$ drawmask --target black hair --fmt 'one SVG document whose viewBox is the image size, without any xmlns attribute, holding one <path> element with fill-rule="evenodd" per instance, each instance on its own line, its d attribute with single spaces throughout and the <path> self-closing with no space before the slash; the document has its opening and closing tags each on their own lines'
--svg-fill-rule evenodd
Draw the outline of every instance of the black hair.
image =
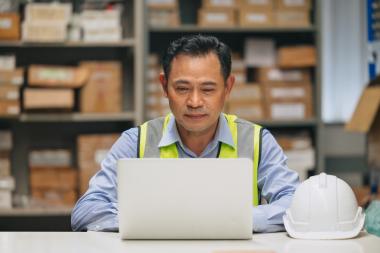
<svg viewBox="0 0 380 253">
<path fill-rule="evenodd" d="M 174 58 L 178 55 L 182 54 L 192 56 L 202 56 L 206 55 L 211 52 L 215 53 L 219 60 L 221 67 L 221 72 L 223 76 L 225 81 L 226 81 L 229 76 L 231 72 L 231 53 L 230 49 L 226 44 L 222 42 L 217 38 L 213 36 L 208 36 L 199 34 L 197 35 L 192 35 L 184 36 L 172 42 L 165 53 L 162 59 L 163 71 L 167 81 L 171 70 L 171 64 Z"/>
</svg>

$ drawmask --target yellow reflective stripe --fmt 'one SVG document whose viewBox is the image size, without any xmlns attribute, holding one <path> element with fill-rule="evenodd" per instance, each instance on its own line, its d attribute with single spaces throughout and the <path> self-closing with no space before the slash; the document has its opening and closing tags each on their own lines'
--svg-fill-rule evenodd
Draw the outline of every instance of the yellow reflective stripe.
<svg viewBox="0 0 380 253">
<path fill-rule="evenodd" d="M 163 147 L 160 148 L 160 158 L 177 158 L 179 157 L 178 150 L 175 143 L 171 144 L 171 145 Z M 168 114 L 165 118 L 163 126 L 163 134 L 165 133 L 167 126 L 170 120 L 171 114 Z"/>
<path fill-rule="evenodd" d="M 140 126 L 140 135 L 139 152 L 140 158 L 143 158 L 145 154 L 146 139 L 147 135 L 147 122 L 146 122 Z"/>
<path fill-rule="evenodd" d="M 238 157 L 238 153 L 237 144 L 238 146 L 237 140 L 238 138 L 237 125 L 235 122 L 235 121 L 237 117 L 234 115 L 223 114 L 226 117 L 229 128 L 231 132 L 232 136 L 235 146 L 235 148 L 232 147 L 224 143 L 221 144 L 220 155 L 219 153 L 219 158 L 236 158 Z"/>
<path fill-rule="evenodd" d="M 262 126 L 254 124 L 254 154 L 253 161 L 254 165 L 253 172 L 253 205 L 256 206 L 259 204 L 258 182 L 258 169 L 260 157 L 260 144 L 261 138 L 260 134 Z"/>
</svg>

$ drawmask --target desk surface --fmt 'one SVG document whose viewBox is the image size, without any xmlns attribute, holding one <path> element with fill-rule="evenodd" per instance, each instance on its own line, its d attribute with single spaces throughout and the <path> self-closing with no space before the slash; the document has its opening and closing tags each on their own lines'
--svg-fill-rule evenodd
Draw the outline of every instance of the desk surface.
<svg viewBox="0 0 380 253">
<path fill-rule="evenodd" d="M 231 251 L 264 250 L 271 250 L 278 253 L 282 252 L 297 253 L 295 252 L 322 253 L 335 252 L 354 253 L 376 253 L 380 252 L 380 238 L 363 232 L 356 239 L 344 240 L 325 240 L 321 241 L 303 240 L 297 240 L 288 237 L 286 233 L 259 234 L 254 234 L 252 240 L 236 240 L 232 241 L 224 240 L 219 241 L 215 240 L 212 241 L 206 240 L 201 241 L 197 240 L 160 241 L 144 240 L 122 241 L 117 233 L 91 232 L 84 233 L 64 232 L 0 232 L 0 253 L 43 253 L 47 252 L 64 253 L 78 252 L 82 253 L 87 252 L 95 253 L 100 252 L 119 253 L 117 252 L 140 253 L 191 253 L 211 253 L 219 251 Z"/>
</svg>

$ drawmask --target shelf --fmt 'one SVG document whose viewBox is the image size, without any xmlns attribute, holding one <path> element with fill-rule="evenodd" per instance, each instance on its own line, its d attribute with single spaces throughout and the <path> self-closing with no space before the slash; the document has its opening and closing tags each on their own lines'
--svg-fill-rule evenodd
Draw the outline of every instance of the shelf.
<svg viewBox="0 0 380 253">
<path fill-rule="evenodd" d="M 135 112 L 123 112 L 121 113 L 95 113 L 91 114 L 73 113 L 22 113 L 19 118 L 20 121 L 25 122 L 84 122 L 107 121 L 135 121 Z"/>
<path fill-rule="evenodd" d="M 268 128 L 279 127 L 312 127 L 317 126 L 317 120 L 314 118 L 310 118 L 312 119 L 298 120 L 262 120 L 256 121 L 254 120 L 252 121 L 264 127 L 270 127 Z"/>
<path fill-rule="evenodd" d="M 150 27 L 150 32 L 164 33 L 171 32 L 176 33 L 181 32 L 179 33 L 192 32 L 212 32 L 235 33 L 240 33 L 244 32 L 249 33 L 288 33 L 292 32 L 297 33 L 312 33 L 316 31 L 314 26 L 294 28 L 278 27 L 269 27 L 257 28 L 235 27 L 228 28 L 222 27 L 200 27 L 196 25 L 183 25 L 178 27 Z"/>
<path fill-rule="evenodd" d="M 17 41 L 0 41 L 0 48 L 3 47 L 22 47 L 26 48 L 41 47 L 91 47 L 131 47 L 135 46 L 135 40 L 133 39 L 124 39 L 124 40 L 117 42 L 73 42 L 51 43 L 36 43 Z"/>
<path fill-rule="evenodd" d="M 30 208 L 32 207 L 28 208 L 20 208 L 4 209 L 0 209 L 0 216 L 4 217 L 5 216 L 9 217 L 14 216 L 70 216 L 71 214 L 72 208 L 68 207 L 52 208 L 51 206 L 50 208 L 44 207 L 46 208 L 40 207 L 36 207 Z"/>
</svg>

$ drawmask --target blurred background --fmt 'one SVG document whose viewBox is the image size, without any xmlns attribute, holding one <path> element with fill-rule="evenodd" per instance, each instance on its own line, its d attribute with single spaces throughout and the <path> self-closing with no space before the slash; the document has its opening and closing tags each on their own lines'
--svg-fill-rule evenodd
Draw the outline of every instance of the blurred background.
<svg viewBox="0 0 380 253">
<path fill-rule="evenodd" d="M 342 178 L 354 189 L 360 205 L 365 206 L 377 195 L 380 164 L 380 87 L 377 81 L 379 44 L 379 0 L 171 0 L 70 0 L 52 1 L 0 0 L 0 230 L 36 230 L 61 231 L 70 230 L 70 212 L 76 201 L 87 189 L 89 180 L 99 169 L 100 163 L 114 142 L 124 130 L 169 112 L 167 100 L 163 97 L 158 78 L 161 68 L 161 56 L 171 41 L 187 34 L 202 34 L 215 35 L 231 47 L 233 54 L 232 71 L 236 77 L 236 84 L 224 111 L 258 123 L 271 130 L 287 155 L 289 167 L 298 172 L 301 180 L 324 171 Z"/>
</svg>

